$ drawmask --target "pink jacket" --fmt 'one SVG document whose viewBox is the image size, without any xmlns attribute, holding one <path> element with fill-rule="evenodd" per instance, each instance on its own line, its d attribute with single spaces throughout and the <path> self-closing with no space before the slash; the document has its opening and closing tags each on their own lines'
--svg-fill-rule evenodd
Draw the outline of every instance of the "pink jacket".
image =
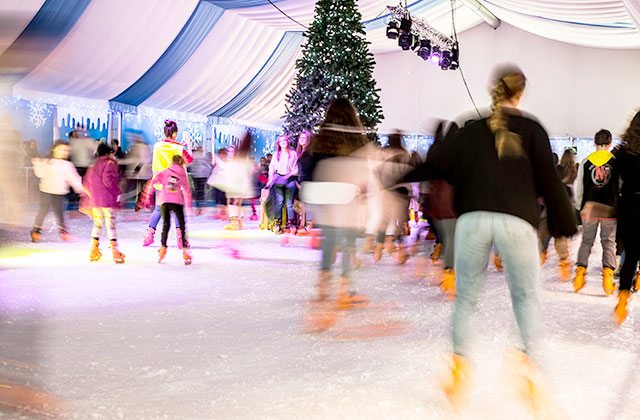
<svg viewBox="0 0 640 420">
<path fill-rule="evenodd" d="M 156 185 L 160 184 L 161 188 L 158 192 L 158 204 L 171 203 L 179 204 L 191 206 L 191 192 L 187 172 L 183 166 L 176 164 L 172 164 L 169 168 L 155 175 L 152 180 L 152 184 Z"/>
<path fill-rule="evenodd" d="M 95 163 L 89 168 L 83 180 L 83 184 L 88 196 L 85 205 L 91 208 L 97 207 L 102 208 L 111 208 L 119 206 L 118 197 L 121 193 L 119 182 L 120 177 L 118 171 L 118 166 L 115 160 L 111 159 L 107 156 L 103 156 L 97 158 Z"/>
</svg>

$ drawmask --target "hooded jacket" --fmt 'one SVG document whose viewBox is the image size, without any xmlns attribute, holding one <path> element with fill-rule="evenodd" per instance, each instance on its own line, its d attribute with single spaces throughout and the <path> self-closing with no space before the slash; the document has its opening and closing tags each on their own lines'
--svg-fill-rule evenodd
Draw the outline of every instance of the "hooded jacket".
<svg viewBox="0 0 640 420">
<path fill-rule="evenodd" d="M 119 178 L 118 166 L 116 161 L 106 156 L 102 156 L 97 158 L 95 163 L 89 168 L 83 180 L 83 185 L 88 197 L 86 206 L 92 208 L 96 207 L 101 208 L 112 208 L 118 206 L 118 197 L 121 193 L 119 185 Z"/>
<path fill-rule="evenodd" d="M 186 164 L 193 162 L 193 155 L 190 153 L 185 145 L 171 139 L 167 139 L 155 143 L 153 148 L 152 169 L 154 175 L 170 167 L 172 163 L 173 156 L 178 155 L 182 156 Z"/>
<path fill-rule="evenodd" d="M 191 194 L 188 176 L 184 167 L 174 163 L 167 169 L 155 175 L 152 180 L 153 186 L 159 189 L 158 196 L 158 204 L 171 203 L 190 206 L 191 202 Z"/>
<path fill-rule="evenodd" d="M 608 216 L 614 216 L 619 190 L 619 186 L 618 177 L 615 165 L 615 157 L 609 150 L 601 150 L 590 154 L 580 165 L 577 178 L 578 179 L 576 195 L 576 206 L 579 206 L 578 210 L 582 210 L 587 202 L 597 203 L 601 207 L 608 209 Z"/>
</svg>

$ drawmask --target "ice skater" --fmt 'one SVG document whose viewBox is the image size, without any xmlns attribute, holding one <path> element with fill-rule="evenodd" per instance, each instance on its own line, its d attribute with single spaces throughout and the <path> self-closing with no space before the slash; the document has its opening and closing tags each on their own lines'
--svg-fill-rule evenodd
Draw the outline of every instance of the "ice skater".
<svg viewBox="0 0 640 420">
<path fill-rule="evenodd" d="M 152 169 L 154 175 L 168 168 L 172 165 L 172 158 L 177 155 L 182 157 L 185 164 L 192 163 L 193 157 L 186 143 L 181 143 L 176 140 L 178 135 L 178 128 L 176 123 L 171 120 L 165 120 L 164 125 L 164 129 L 165 139 L 156 143 L 153 148 Z M 156 229 L 161 217 L 161 210 L 157 201 L 150 219 L 149 224 L 143 242 L 143 246 L 153 245 Z M 183 242 L 181 238 L 182 232 L 177 227 L 176 234 L 176 238 L 179 249 L 183 246 Z M 156 194 L 156 199 L 158 196 L 158 188 L 155 188 Z M 175 219 L 176 227 L 179 222 Z"/>
<path fill-rule="evenodd" d="M 86 196 L 80 199 L 80 208 L 93 219 L 93 227 L 91 231 L 91 246 L 89 258 L 91 262 L 98 261 L 102 255 L 99 245 L 99 239 L 102 228 L 106 223 L 106 235 L 109 240 L 113 260 L 117 265 L 125 262 L 125 254 L 118 249 L 115 209 L 119 207 L 119 201 L 121 193 L 119 185 L 120 178 L 114 150 L 103 142 L 97 147 L 97 160 L 89 167 L 83 180 Z"/>
<path fill-rule="evenodd" d="M 456 300 L 454 305 L 452 328 L 453 353 L 451 357 L 451 367 L 444 385 L 445 394 L 455 406 L 462 401 L 470 389 L 469 378 L 472 369 L 468 358 L 471 352 L 471 318 L 476 309 L 492 247 L 494 243 L 503 261 L 522 345 L 521 350 L 516 351 L 520 385 L 528 384 L 526 394 L 530 402 L 537 403 L 542 390 L 537 381 L 537 346 L 541 321 L 539 294 L 541 273 L 536 230 L 539 219 L 537 196 L 541 194 L 547 204 L 548 227 L 553 237 L 572 236 L 577 230 L 575 216 L 565 188 L 555 170 L 548 136 L 540 124 L 517 109 L 525 89 L 526 79 L 520 68 L 506 67 L 497 71 L 492 88 L 492 112 L 490 116 L 472 123 L 435 145 L 429 156 L 429 164 L 453 180 L 455 209 L 458 216 L 455 235 Z"/>
<path fill-rule="evenodd" d="M 67 241 L 71 240 L 64 219 L 64 212 L 66 204 L 66 196 L 72 187 L 77 194 L 84 194 L 81 178 L 73 164 L 68 160 L 70 152 L 69 145 L 62 140 L 57 140 L 53 145 L 51 151 L 51 157 L 47 159 L 36 158 L 32 160 L 35 175 L 40 179 L 39 185 L 40 193 L 40 205 L 30 235 L 32 242 L 39 242 L 41 238 L 42 224 L 51 207 L 56 217 L 59 234 L 62 240 Z"/>
<path fill-rule="evenodd" d="M 172 158 L 172 165 L 167 169 L 155 175 L 152 182 L 161 186 L 158 195 L 158 199 L 161 209 L 163 224 L 163 228 L 161 238 L 161 246 L 158 252 L 160 263 L 165 258 L 167 251 L 167 242 L 168 234 L 171 224 L 171 214 L 174 213 L 177 219 L 178 227 L 182 233 L 179 239 L 182 241 L 181 246 L 185 265 L 191 264 L 192 258 L 187 238 L 187 234 L 185 220 L 185 207 L 191 207 L 191 192 L 187 174 L 182 156 L 175 154 Z"/>
</svg>

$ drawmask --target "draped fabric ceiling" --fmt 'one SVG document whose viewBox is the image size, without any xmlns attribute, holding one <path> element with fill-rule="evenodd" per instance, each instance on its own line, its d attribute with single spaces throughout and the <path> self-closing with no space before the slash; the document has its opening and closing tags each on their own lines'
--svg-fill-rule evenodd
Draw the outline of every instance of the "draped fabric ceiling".
<svg viewBox="0 0 640 420">
<path fill-rule="evenodd" d="M 0 74 L 11 76 L 13 96 L 64 106 L 81 106 L 98 109 L 134 109 L 139 106 L 191 114 L 204 118 L 208 116 L 229 118 L 247 123 L 279 125 L 284 109 L 284 99 L 293 82 L 296 61 L 300 56 L 304 27 L 313 21 L 315 0 L 271 0 L 276 6 L 301 24 L 293 22 L 266 0 L 3 0 L 0 4 Z M 605 48 L 640 49 L 640 5 L 638 0 L 609 1 L 595 0 L 482 0 L 481 4 L 504 22 L 541 36 L 578 45 Z M 380 54 L 397 50 L 397 46 L 384 35 L 389 17 L 384 6 L 398 2 L 383 0 L 358 0 L 373 53 Z M 452 33 L 451 0 L 415 0 L 407 3 L 410 10 L 447 35 Z M 454 3 L 456 28 L 459 33 L 484 22 L 474 10 L 459 0 Z"/>
</svg>

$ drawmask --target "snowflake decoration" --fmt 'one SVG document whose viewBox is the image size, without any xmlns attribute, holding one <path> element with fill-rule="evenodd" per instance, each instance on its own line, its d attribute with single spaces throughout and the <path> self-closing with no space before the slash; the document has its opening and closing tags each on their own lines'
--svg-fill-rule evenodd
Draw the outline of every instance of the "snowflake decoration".
<svg viewBox="0 0 640 420">
<path fill-rule="evenodd" d="M 29 102 L 29 117 L 30 121 L 36 128 L 40 128 L 45 124 L 46 120 L 45 112 L 47 108 L 45 104 L 36 102 Z"/>
<path fill-rule="evenodd" d="M 191 146 L 199 145 L 203 145 L 203 132 L 197 124 L 190 123 L 186 125 L 183 136 L 184 138 L 187 133 L 190 140 Z"/>
<path fill-rule="evenodd" d="M 153 131 L 153 135 L 156 139 L 158 141 L 164 139 L 164 123 L 162 122 L 163 123 L 158 123 L 154 124 Z"/>
<path fill-rule="evenodd" d="M 276 145 L 276 139 L 273 137 L 266 140 L 262 150 L 263 157 L 270 153 L 274 153 Z"/>
</svg>

